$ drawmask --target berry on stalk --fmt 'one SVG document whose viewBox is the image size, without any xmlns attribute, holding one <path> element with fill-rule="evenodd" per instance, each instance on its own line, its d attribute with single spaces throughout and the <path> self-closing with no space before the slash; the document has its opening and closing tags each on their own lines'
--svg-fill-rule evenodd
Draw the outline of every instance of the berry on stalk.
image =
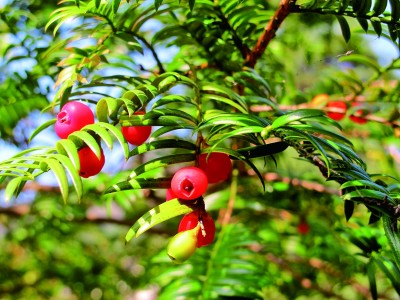
<svg viewBox="0 0 400 300">
<path fill-rule="evenodd" d="M 152 128 L 152 126 L 123 126 L 121 129 L 123 135 L 127 141 L 129 143 L 136 146 L 142 145 L 149 138 L 151 134 Z M 139 111 L 134 114 L 137 115 L 143 115 L 144 113 L 143 111 Z"/>
<path fill-rule="evenodd" d="M 69 102 L 63 106 L 61 110 L 57 115 L 57 119 L 55 125 L 55 131 L 58 136 L 63 139 L 68 137 L 72 132 L 77 131 L 87 125 L 94 123 L 94 115 L 91 109 L 86 105 L 80 102 L 74 101 L 73 102 Z"/>
<path fill-rule="evenodd" d="M 99 159 L 89 146 L 85 146 L 78 151 L 78 154 L 80 162 L 80 166 L 79 175 L 82 177 L 87 178 L 98 174 L 102 169 L 105 163 L 105 158 L 102 148 L 101 151 L 101 155 L 100 159 Z"/>
<path fill-rule="evenodd" d="M 347 110 L 347 106 L 345 102 L 341 101 L 329 101 L 326 106 L 328 109 L 327 113 L 326 113 L 328 117 L 336 121 L 338 121 L 342 120 L 345 116 Z"/>
<path fill-rule="evenodd" d="M 208 183 L 207 175 L 200 168 L 194 167 L 184 167 L 177 171 L 174 175 L 171 181 L 171 188 L 173 192 L 179 199 L 186 200 L 193 200 L 203 195 L 207 189 Z"/>
<path fill-rule="evenodd" d="M 197 247 L 207 246 L 213 242 L 215 235 L 215 223 L 211 216 L 205 212 L 201 216 L 201 220 L 204 227 L 198 232 L 197 241 Z M 195 228 L 200 220 L 199 215 L 200 211 L 193 211 L 182 218 L 178 228 L 179 233 L 180 232 Z"/>
<path fill-rule="evenodd" d="M 199 168 L 203 170 L 206 173 L 209 183 L 216 183 L 224 181 L 228 179 L 232 171 L 232 164 L 231 160 L 227 154 L 219 152 L 214 152 L 210 153 L 203 153 L 198 156 L 198 160 Z"/>
</svg>

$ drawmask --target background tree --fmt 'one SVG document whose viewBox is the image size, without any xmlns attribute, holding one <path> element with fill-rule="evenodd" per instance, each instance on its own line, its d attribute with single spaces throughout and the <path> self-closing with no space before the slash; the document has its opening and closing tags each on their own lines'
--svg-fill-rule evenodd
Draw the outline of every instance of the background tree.
<svg viewBox="0 0 400 300">
<path fill-rule="evenodd" d="M 278 2 L 240 1 L 67 1 L 55 5 L 26 0 L 7 2 L 1 10 L 0 30 L 2 37 L 0 131 L 5 156 L 0 165 L 0 188 L 5 200 L 1 209 L 1 254 L 0 293 L 2 298 L 117 299 L 152 297 L 159 299 L 215 299 L 231 297 L 245 299 L 397 298 L 400 293 L 400 244 L 397 220 L 399 216 L 399 138 L 398 61 L 400 1 L 285 1 Z M 178 169 L 200 164 L 200 158 L 216 152 L 231 159 L 233 167 L 228 179 L 209 184 L 203 196 L 185 201 L 182 194 L 167 201 L 165 193 Z M 213 244 L 199 248 L 183 265 L 173 264 L 167 254 L 172 236 L 176 235 L 181 215 L 201 212 L 206 228 L 204 209 L 216 222 L 216 234 Z M 85 103 L 97 117 L 63 137 L 56 126 L 75 116 L 66 104 L 75 101 Z M 86 163 L 98 160 L 103 171 L 87 180 Z M 122 127 L 132 127 L 141 134 L 142 141 L 130 141 Z M 393 49 L 393 59 L 382 60 L 381 49 Z M 6 152 L 12 144 L 19 148 L 14 157 Z M 153 130 L 146 141 L 149 125 Z"/>
</svg>

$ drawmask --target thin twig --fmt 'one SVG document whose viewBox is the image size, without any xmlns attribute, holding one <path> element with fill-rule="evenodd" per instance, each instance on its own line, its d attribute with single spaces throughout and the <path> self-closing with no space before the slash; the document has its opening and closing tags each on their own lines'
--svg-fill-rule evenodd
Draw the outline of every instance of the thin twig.
<svg viewBox="0 0 400 300">
<path fill-rule="evenodd" d="M 259 59 L 265 51 L 269 43 L 275 36 L 278 29 L 287 16 L 289 15 L 295 3 L 295 0 L 281 0 L 279 6 L 274 15 L 270 20 L 266 26 L 262 34 L 259 38 L 255 46 L 250 53 L 246 56 L 246 66 L 253 68 Z"/>
</svg>

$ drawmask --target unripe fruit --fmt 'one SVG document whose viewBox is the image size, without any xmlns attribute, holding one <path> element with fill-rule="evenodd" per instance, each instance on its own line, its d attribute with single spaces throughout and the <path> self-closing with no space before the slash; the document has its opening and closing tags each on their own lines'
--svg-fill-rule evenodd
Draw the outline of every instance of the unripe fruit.
<svg viewBox="0 0 400 300">
<path fill-rule="evenodd" d="M 69 102 L 63 106 L 61 110 L 57 115 L 57 119 L 55 125 L 55 131 L 58 136 L 63 139 L 68 137 L 72 132 L 79 130 L 85 126 L 94 123 L 94 115 L 91 109 L 86 105 L 80 102 L 74 101 L 73 102 Z"/>
<path fill-rule="evenodd" d="M 348 117 L 354 122 L 360 124 L 364 124 L 368 122 L 368 120 L 364 117 L 362 116 L 364 111 L 365 111 L 364 109 L 360 109 Z M 362 104 L 358 102 L 353 102 L 352 106 L 354 107 L 359 106 Z"/>
<path fill-rule="evenodd" d="M 152 126 L 123 126 L 121 129 L 123 135 L 127 141 L 128 142 L 133 145 L 138 146 L 142 144 L 150 137 L 152 129 Z M 135 113 L 135 115 L 142 115 L 144 114 L 143 110 Z"/>
<path fill-rule="evenodd" d="M 208 153 L 203 153 L 198 156 L 198 160 L 199 168 L 203 170 L 206 173 L 209 183 L 216 183 L 224 181 L 228 179 L 232 171 L 232 164 L 231 160 L 227 154 L 218 152 L 214 152 L 210 154 Z"/>
<path fill-rule="evenodd" d="M 197 241 L 197 247 L 207 246 L 213 242 L 215 235 L 215 223 L 211 216 L 207 213 L 203 213 L 202 216 L 203 229 L 198 232 Z M 199 222 L 199 211 L 193 211 L 182 218 L 178 228 L 178 232 L 186 231 L 195 228 Z"/>
<path fill-rule="evenodd" d="M 196 167 L 184 167 L 176 172 L 173 177 L 171 183 L 171 188 L 174 193 L 179 199 L 186 200 L 192 200 L 197 198 L 203 195 L 207 188 L 208 184 L 208 180 L 206 174 L 200 169 Z"/>
<path fill-rule="evenodd" d="M 196 250 L 197 246 L 197 236 L 200 229 L 200 225 L 198 224 L 193 229 L 177 233 L 169 242 L 167 248 L 167 253 L 172 261 L 179 264 L 182 263 L 192 256 Z"/>
<path fill-rule="evenodd" d="M 93 151 L 87 146 L 85 146 L 78 151 L 78 154 L 80 162 L 80 166 L 79 175 L 82 177 L 87 178 L 96 175 L 100 172 L 103 167 L 105 163 L 105 158 L 102 148 L 101 151 L 101 155 L 100 160 Z"/>
<path fill-rule="evenodd" d="M 166 201 L 172 200 L 173 199 L 178 198 L 174 193 L 172 189 L 170 188 L 166 190 Z"/>
<path fill-rule="evenodd" d="M 336 121 L 338 121 L 342 120 L 345 116 L 347 110 L 347 106 L 345 102 L 341 101 L 330 101 L 326 106 L 328 109 L 327 116 Z"/>
<path fill-rule="evenodd" d="M 326 104 L 329 100 L 329 95 L 327 94 L 319 94 L 315 96 L 314 97 L 311 101 L 311 105 L 314 107 L 318 107 L 325 106 Z"/>
</svg>

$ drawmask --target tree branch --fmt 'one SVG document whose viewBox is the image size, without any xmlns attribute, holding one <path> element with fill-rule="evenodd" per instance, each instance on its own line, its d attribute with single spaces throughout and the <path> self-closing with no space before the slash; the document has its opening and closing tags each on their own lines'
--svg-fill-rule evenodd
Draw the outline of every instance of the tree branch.
<svg viewBox="0 0 400 300">
<path fill-rule="evenodd" d="M 251 68 L 254 68 L 255 64 L 265 51 L 269 43 L 275 36 L 278 29 L 282 23 L 289 14 L 293 8 L 296 0 L 281 0 L 279 6 L 274 15 L 270 20 L 264 30 L 262 34 L 259 38 L 255 46 L 247 56 L 246 59 L 246 65 Z"/>
</svg>

